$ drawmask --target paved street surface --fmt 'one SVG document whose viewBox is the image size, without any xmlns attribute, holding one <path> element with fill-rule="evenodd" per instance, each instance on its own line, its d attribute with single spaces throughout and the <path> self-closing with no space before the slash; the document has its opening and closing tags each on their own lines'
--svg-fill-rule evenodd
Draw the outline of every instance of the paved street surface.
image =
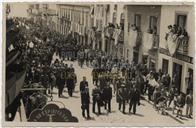
<svg viewBox="0 0 196 128">
<path fill-rule="evenodd" d="M 113 97 L 111 105 L 112 111 L 113 112 L 108 114 L 106 110 L 105 111 L 103 106 L 101 109 L 102 115 L 98 116 L 92 113 L 92 104 L 90 104 L 90 116 L 93 118 L 89 120 L 84 119 L 82 116 L 81 106 L 81 102 L 79 88 L 79 84 L 82 79 L 83 76 L 86 76 L 89 83 L 90 94 L 91 96 L 92 89 L 93 87 L 91 73 L 92 69 L 85 66 L 82 68 L 79 67 L 77 61 L 73 62 L 69 61 L 65 61 L 65 63 L 69 65 L 73 64 L 75 71 L 77 75 L 77 85 L 74 92 L 73 97 L 69 97 L 67 92 L 67 88 L 64 89 L 64 93 L 62 94 L 66 97 L 64 98 L 58 98 L 57 91 L 59 90 L 55 89 L 54 91 L 53 98 L 54 96 L 54 101 L 59 101 L 64 103 L 66 108 L 68 108 L 72 113 L 72 115 L 78 118 L 80 123 L 121 123 L 121 125 L 123 125 L 122 123 L 128 123 L 132 126 L 143 126 L 145 123 L 145 126 L 150 126 L 154 125 L 161 126 L 172 126 L 193 126 L 194 124 L 194 120 L 185 118 L 182 120 L 176 119 L 175 116 L 171 117 L 172 116 L 166 116 L 162 115 L 156 111 L 154 110 L 153 105 L 144 100 L 141 100 L 141 104 L 137 109 L 136 115 L 130 114 L 128 114 L 128 103 L 126 106 L 126 110 L 127 114 L 124 114 L 118 110 L 118 105 L 116 102 L 116 98 L 114 95 Z M 92 95 L 91 97 L 91 103 L 92 101 Z"/>
</svg>

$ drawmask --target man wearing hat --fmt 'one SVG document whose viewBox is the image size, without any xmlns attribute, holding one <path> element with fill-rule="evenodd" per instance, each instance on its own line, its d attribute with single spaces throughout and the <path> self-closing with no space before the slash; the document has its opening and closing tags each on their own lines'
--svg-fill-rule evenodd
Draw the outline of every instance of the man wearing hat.
<svg viewBox="0 0 196 128">
<path fill-rule="evenodd" d="M 86 115 L 85 117 L 85 110 L 87 113 L 87 119 L 90 119 L 90 114 L 89 109 L 90 99 L 89 90 L 88 86 L 85 86 L 83 90 L 81 90 L 81 103 L 82 115 L 85 119 Z"/>
<path fill-rule="evenodd" d="M 136 82 L 133 82 L 133 87 L 131 90 L 130 88 L 130 92 L 129 97 L 130 95 L 129 99 L 130 97 L 129 101 L 130 99 L 129 104 L 129 112 L 130 114 L 132 108 L 133 106 L 133 111 L 134 115 L 136 112 L 136 108 L 137 104 L 140 105 L 140 93 L 136 87 Z"/>
<path fill-rule="evenodd" d="M 110 83 L 108 80 L 106 87 L 104 87 L 102 96 L 105 104 L 105 109 L 108 109 L 108 113 L 109 112 L 111 112 L 111 106 L 112 92 L 112 88 L 110 87 Z M 108 108 L 107 107 L 108 105 Z"/>
<path fill-rule="evenodd" d="M 98 114 L 101 114 L 101 103 L 103 102 L 101 98 L 101 93 L 100 86 L 95 86 L 93 90 L 92 89 L 92 93 L 93 99 L 92 97 L 93 103 L 93 107 L 92 110 L 94 114 L 95 112 L 95 107 L 97 103 Z"/>
<path fill-rule="evenodd" d="M 117 97 L 117 101 L 119 104 L 119 110 L 121 110 L 121 106 L 123 105 L 123 111 L 122 111 L 124 115 L 125 113 L 125 109 L 126 95 L 126 91 L 127 91 L 126 87 L 125 82 L 122 82 L 120 88 L 119 87 Z"/>
<path fill-rule="evenodd" d="M 76 74 L 72 71 L 72 73 L 71 71 L 67 78 L 66 83 L 68 91 L 69 96 L 72 97 L 73 92 L 75 88 L 75 84 L 77 80 Z"/>
<path fill-rule="evenodd" d="M 87 86 L 88 88 L 88 81 L 87 83 L 86 78 L 87 77 L 83 76 L 83 81 L 80 82 L 80 92 L 84 91 Z"/>
</svg>

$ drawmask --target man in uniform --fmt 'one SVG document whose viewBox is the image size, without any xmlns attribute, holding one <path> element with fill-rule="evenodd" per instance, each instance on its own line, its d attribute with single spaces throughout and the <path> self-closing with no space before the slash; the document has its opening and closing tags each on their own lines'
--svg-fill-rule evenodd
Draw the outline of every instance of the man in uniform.
<svg viewBox="0 0 196 128">
<path fill-rule="evenodd" d="M 92 71 L 92 74 L 93 84 L 97 85 L 98 83 L 98 68 L 94 67 Z"/>
<path fill-rule="evenodd" d="M 136 87 L 135 83 L 133 83 L 133 87 L 130 91 L 130 95 L 129 110 L 129 114 L 131 112 L 132 106 L 133 108 L 133 112 L 135 115 L 136 111 L 136 108 L 137 104 L 140 105 L 140 93 Z"/>
<path fill-rule="evenodd" d="M 56 81 L 58 88 L 58 95 L 60 99 L 63 95 L 62 94 L 64 87 L 65 81 L 64 76 L 62 72 L 61 72 L 59 73 L 58 73 Z"/>
<path fill-rule="evenodd" d="M 87 113 L 87 119 L 90 119 L 90 114 L 89 110 L 90 98 L 88 86 L 85 86 L 81 91 L 81 103 L 82 115 L 85 119 L 86 115 L 85 117 L 85 109 Z"/>
<path fill-rule="evenodd" d="M 99 114 L 101 114 L 101 101 L 102 103 L 101 95 L 101 91 L 99 86 L 95 86 L 95 87 L 92 91 L 92 97 L 93 95 L 92 101 L 93 99 L 93 105 L 92 110 L 94 114 L 95 112 L 95 107 L 97 103 L 98 113 Z"/>
<path fill-rule="evenodd" d="M 88 81 L 87 83 L 86 78 L 87 77 L 83 76 L 83 81 L 80 82 L 80 90 L 81 92 L 84 91 L 85 88 L 88 87 Z"/>
<path fill-rule="evenodd" d="M 74 72 L 72 71 L 68 76 L 67 81 L 66 79 L 66 83 L 67 87 L 69 96 L 72 97 L 73 91 L 75 87 L 75 84 L 77 80 L 76 81 L 76 76 Z"/>
<path fill-rule="evenodd" d="M 127 89 L 126 91 L 126 87 L 125 83 L 121 83 L 121 85 L 119 89 L 118 90 L 118 95 L 117 93 L 118 99 L 117 101 L 119 102 L 119 110 L 121 110 L 121 106 L 123 105 L 123 114 L 125 114 L 125 110 L 126 98 L 127 95 L 126 94 Z"/>
<path fill-rule="evenodd" d="M 109 112 L 111 112 L 111 106 L 112 92 L 112 88 L 110 86 L 110 82 L 107 82 L 107 86 L 105 88 L 104 86 L 103 93 L 103 99 L 105 104 L 103 105 L 105 105 L 105 109 L 108 109 L 108 113 Z M 107 107 L 108 105 L 108 108 Z"/>
</svg>

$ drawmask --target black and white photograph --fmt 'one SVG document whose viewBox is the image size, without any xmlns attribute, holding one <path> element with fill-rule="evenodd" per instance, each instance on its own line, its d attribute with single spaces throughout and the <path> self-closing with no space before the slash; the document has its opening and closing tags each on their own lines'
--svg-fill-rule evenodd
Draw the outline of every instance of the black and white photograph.
<svg viewBox="0 0 196 128">
<path fill-rule="evenodd" d="M 27 126 L 65 126 L 69 125 L 80 126 L 165 126 L 195 127 L 195 105 L 193 81 L 194 77 L 195 35 L 195 4 L 190 2 L 162 3 L 157 2 L 153 3 L 115 2 L 111 3 L 65 2 L 34 2 L 30 3 L 26 2 L 4 2 L 3 5 L 3 56 L 3 76 L 4 82 L 2 89 L 2 119 L 5 125 L 18 124 Z"/>
</svg>

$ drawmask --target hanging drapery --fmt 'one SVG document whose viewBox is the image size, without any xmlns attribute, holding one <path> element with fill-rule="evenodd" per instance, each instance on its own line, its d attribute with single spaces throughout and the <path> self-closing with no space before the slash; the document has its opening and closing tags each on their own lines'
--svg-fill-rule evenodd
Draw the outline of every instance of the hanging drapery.
<svg viewBox="0 0 196 128">
<path fill-rule="evenodd" d="M 173 56 L 176 51 L 177 48 L 179 43 L 177 35 L 172 33 L 169 33 L 168 37 L 166 42 L 167 42 L 168 49 L 170 53 L 171 56 Z"/>
<path fill-rule="evenodd" d="M 120 29 L 116 29 L 116 34 L 114 40 L 115 38 L 115 45 L 119 44 L 118 43 L 118 39 L 121 32 L 121 30 Z"/>
<path fill-rule="evenodd" d="M 136 45 L 137 37 L 137 31 L 131 31 L 130 30 L 129 35 L 130 39 L 129 37 L 130 43 L 129 44 L 133 47 L 137 46 Z"/>
<path fill-rule="evenodd" d="M 151 49 L 153 44 L 153 34 L 147 33 L 145 31 L 144 35 L 143 39 L 144 37 L 144 40 L 142 45 L 143 49 L 143 53 L 145 54 L 148 54 L 149 49 Z"/>
</svg>

